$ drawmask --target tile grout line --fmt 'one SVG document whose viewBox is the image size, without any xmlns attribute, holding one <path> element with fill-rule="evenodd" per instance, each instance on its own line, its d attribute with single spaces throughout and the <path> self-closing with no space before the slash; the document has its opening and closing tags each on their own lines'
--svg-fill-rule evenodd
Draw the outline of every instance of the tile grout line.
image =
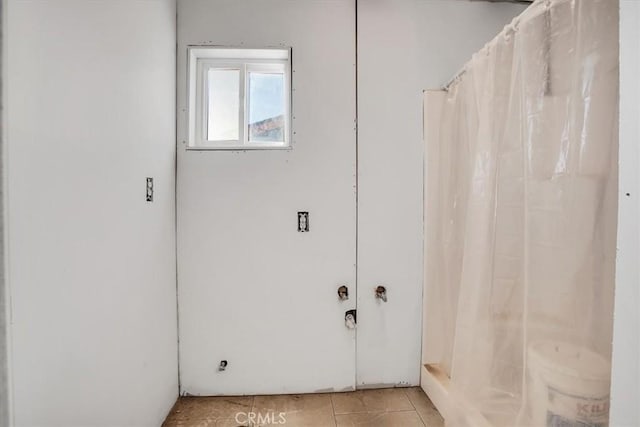
<svg viewBox="0 0 640 427">
<path fill-rule="evenodd" d="M 329 396 L 331 402 L 333 419 L 334 421 L 334 426 L 337 427 L 337 421 L 334 404 L 333 397 L 335 393 L 331 393 Z"/>
<path fill-rule="evenodd" d="M 407 392 L 408 388 L 404 388 L 402 389 L 404 394 L 407 398 L 410 403 L 416 412 L 417 412 L 417 409 L 408 393 Z"/>
<path fill-rule="evenodd" d="M 346 416 L 361 416 L 366 415 L 381 416 L 397 414 L 410 413 L 415 413 L 417 417 L 423 427 L 427 427 L 426 423 L 418 413 L 416 410 L 408 410 L 386 411 L 385 410 L 357 412 L 354 412 L 342 414 L 339 415 Z M 337 424 L 337 419 L 336 422 Z"/>
<path fill-rule="evenodd" d="M 407 398 L 411 404 L 413 406 L 416 413 L 424 426 L 427 427 L 427 421 L 423 418 L 421 414 L 417 409 L 416 405 L 413 402 L 410 395 L 406 391 L 410 389 L 408 388 L 404 388 L 403 390 Z"/>
<path fill-rule="evenodd" d="M 414 406 L 412 399 L 411 401 L 411 395 L 410 397 L 408 392 L 407 394 L 407 390 L 406 388 L 402 388 L 402 391 L 413 408 L 413 410 L 414 408 L 417 412 L 418 408 L 417 409 L 415 404 Z"/>
<path fill-rule="evenodd" d="M 387 414 L 400 413 L 417 412 L 416 410 L 412 409 L 407 409 L 405 410 L 391 410 L 393 411 L 385 410 L 379 410 L 363 411 L 346 413 L 344 414 L 339 414 L 342 415 L 373 414 L 383 413 Z"/>
</svg>

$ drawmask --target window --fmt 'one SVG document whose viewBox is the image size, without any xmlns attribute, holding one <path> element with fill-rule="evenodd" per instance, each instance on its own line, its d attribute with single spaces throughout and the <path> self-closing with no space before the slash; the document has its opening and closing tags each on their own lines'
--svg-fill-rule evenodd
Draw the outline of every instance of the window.
<svg viewBox="0 0 640 427">
<path fill-rule="evenodd" d="M 189 149 L 239 149 L 284 148 L 289 147 L 290 131 L 290 49 L 248 49 L 193 47 L 189 49 Z"/>
</svg>

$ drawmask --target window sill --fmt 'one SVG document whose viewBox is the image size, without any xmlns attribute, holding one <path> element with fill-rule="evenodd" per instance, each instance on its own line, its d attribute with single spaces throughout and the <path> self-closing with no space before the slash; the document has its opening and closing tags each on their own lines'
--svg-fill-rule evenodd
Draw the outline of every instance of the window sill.
<svg viewBox="0 0 640 427">
<path fill-rule="evenodd" d="M 260 150 L 264 151 L 279 150 L 283 150 L 285 151 L 292 150 L 292 145 L 284 145 L 282 146 L 231 146 L 227 147 L 221 146 L 189 146 L 185 147 L 185 151 L 253 151 Z"/>
</svg>

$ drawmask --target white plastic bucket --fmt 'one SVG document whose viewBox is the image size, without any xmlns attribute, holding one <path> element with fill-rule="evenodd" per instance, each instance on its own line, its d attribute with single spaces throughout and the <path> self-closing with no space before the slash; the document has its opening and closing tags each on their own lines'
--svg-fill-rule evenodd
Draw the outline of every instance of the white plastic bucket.
<svg viewBox="0 0 640 427">
<path fill-rule="evenodd" d="M 528 392 L 528 400 L 532 426 L 537 427 L 608 427 L 609 410 L 610 364 L 604 357 L 587 349 L 563 342 L 545 341 L 531 344 L 528 349 L 528 371 L 529 375 Z"/>
</svg>

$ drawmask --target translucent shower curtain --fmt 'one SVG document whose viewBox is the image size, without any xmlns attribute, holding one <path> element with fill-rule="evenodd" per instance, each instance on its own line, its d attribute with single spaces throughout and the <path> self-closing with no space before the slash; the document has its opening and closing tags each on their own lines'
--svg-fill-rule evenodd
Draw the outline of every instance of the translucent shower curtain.
<svg viewBox="0 0 640 427">
<path fill-rule="evenodd" d="M 436 257 L 426 285 L 433 288 L 426 310 L 440 313 L 438 321 L 427 327 L 440 329 L 441 365 L 451 378 L 451 397 L 470 403 L 495 426 L 537 426 L 596 427 L 607 426 L 616 232 L 617 190 L 618 2 L 613 0 L 538 0 L 474 57 L 449 88 L 443 104 L 436 164 L 439 191 L 428 211 L 427 227 L 431 227 L 428 253 Z M 448 425 L 468 425 L 468 420 L 448 418 Z"/>
</svg>

